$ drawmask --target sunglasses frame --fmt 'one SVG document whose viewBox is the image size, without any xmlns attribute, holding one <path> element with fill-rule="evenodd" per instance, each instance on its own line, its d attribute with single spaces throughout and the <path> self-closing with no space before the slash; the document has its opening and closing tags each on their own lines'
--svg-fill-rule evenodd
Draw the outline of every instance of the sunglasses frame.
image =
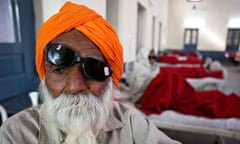
<svg viewBox="0 0 240 144">
<path fill-rule="evenodd" d="M 155 56 L 148 56 L 149 61 L 151 59 L 157 59 L 157 57 Z"/>
<path fill-rule="evenodd" d="M 105 62 L 92 57 L 81 58 L 75 51 L 68 47 L 61 44 L 53 43 L 51 43 L 47 45 L 45 49 L 45 55 L 48 62 L 57 67 L 70 67 L 77 63 L 82 63 L 82 65 L 81 66 L 84 74 L 88 79 L 101 82 L 105 81 L 107 78 L 111 76 L 113 72 L 111 67 L 106 63 Z M 70 63 L 65 65 L 60 63 L 61 64 L 57 64 L 56 60 L 56 54 L 60 54 L 56 51 L 59 49 L 64 49 L 65 51 L 63 52 L 67 52 L 71 54 L 72 54 L 73 58 L 68 62 L 72 62 Z M 94 61 L 98 63 L 95 64 L 102 65 L 103 71 L 100 70 L 95 76 L 91 74 L 88 74 L 90 73 L 86 71 L 89 71 L 88 67 L 86 64 Z M 102 72 L 103 75 L 101 77 L 98 73 L 100 73 Z M 57 59 L 60 60 L 61 58 Z M 59 55 L 57 56 L 58 58 L 59 56 Z"/>
</svg>

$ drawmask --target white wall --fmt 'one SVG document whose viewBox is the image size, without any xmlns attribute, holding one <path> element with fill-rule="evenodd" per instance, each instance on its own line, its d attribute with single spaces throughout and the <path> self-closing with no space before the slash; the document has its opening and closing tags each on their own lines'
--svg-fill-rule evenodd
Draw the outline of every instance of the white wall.
<svg viewBox="0 0 240 144">
<path fill-rule="evenodd" d="M 155 34 L 155 42 L 154 46 L 156 51 L 159 40 L 157 37 L 159 26 L 159 22 L 162 22 L 162 38 L 161 42 L 162 42 L 161 47 L 165 47 L 164 46 L 166 42 L 166 37 L 165 39 L 166 34 L 167 20 L 168 0 L 122 0 L 120 6 L 121 4 L 122 9 L 121 10 L 121 17 L 120 24 L 121 22 L 120 33 L 121 41 L 122 41 L 124 49 L 124 59 L 126 62 L 135 60 L 135 54 L 137 46 L 137 4 L 139 3 L 147 10 L 146 25 L 146 32 L 144 36 L 145 40 L 143 46 L 147 53 L 152 47 L 152 16 L 156 17 L 155 23 L 156 21 L 155 28 L 156 33 Z"/>
<path fill-rule="evenodd" d="M 155 44 L 155 48 L 158 48 L 159 42 L 160 40 L 160 48 L 161 50 L 165 48 L 166 46 L 167 33 L 168 23 L 168 7 L 169 3 L 168 0 L 155 0 L 154 3 L 155 7 L 156 6 L 153 10 L 153 14 L 156 15 L 157 19 L 156 24 L 157 22 L 156 27 L 156 32 L 155 39 L 156 37 Z M 159 38 L 159 33 L 158 35 L 159 29 L 159 23 L 161 23 L 161 35 L 160 33 L 161 41 Z"/>
<path fill-rule="evenodd" d="M 199 29 L 199 33 L 198 50 L 209 50 L 224 51 L 226 44 L 226 39 L 228 24 L 229 19 L 235 17 L 240 17 L 240 10 L 239 8 L 240 4 L 240 0 L 230 0 L 232 1 L 224 0 L 203 0 L 202 3 L 191 3 L 184 0 L 169 0 L 169 8 L 168 23 L 169 23 L 168 27 L 167 48 L 174 48 L 183 49 L 183 39 L 184 29 L 183 24 L 185 19 L 190 18 L 199 17 L 205 19 L 205 26 Z M 194 4 L 195 4 L 196 8 L 194 11 L 192 8 Z"/>
<path fill-rule="evenodd" d="M 36 31 L 38 32 L 40 25 L 45 21 L 51 16 L 55 13 L 58 12 L 62 5 L 67 1 L 71 1 L 76 3 L 83 4 L 93 9 L 103 16 L 105 19 L 106 15 L 106 0 L 69 0 L 34 0 L 34 6 L 36 22 Z"/>
<path fill-rule="evenodd" d="M 135 57 L 136 43 L 137 37 L 136 33 L 137 35 L 136 29 L 137 31 L 137 18 L 136 20 L 137 14 L 137 4 L 136 0 L 122 0 L 120 4 L 121 6 L 120 19 L 121 27 L 119 27 L 121 41 L 124 48 L 124 61 L 132 61 Z"/>
</svg>

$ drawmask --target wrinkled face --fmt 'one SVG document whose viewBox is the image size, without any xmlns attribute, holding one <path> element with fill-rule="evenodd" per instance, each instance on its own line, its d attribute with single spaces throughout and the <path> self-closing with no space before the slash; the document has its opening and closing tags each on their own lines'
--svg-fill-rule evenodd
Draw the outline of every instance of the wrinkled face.
<svg viewBox="0 0 240 144">
<path fill-rule="evenodd" d="M 94 95 L 99 97 L 101 93 L 104 88 L 107 84 L 109 80 L 109 78 L 103 81 L 97 81 L 90 79 L 85 75 L 83 70 L 82 63 L 77 63 L 72 65 L 68 67 L 59 67 L 50 63 L 46 60 L 45 61 L 45 67 L 46 73 L 45 77 L 46 81 L 46 85 L 48 89 L 55 98 L 64 93 L 65 94 L 77 94 L 81 93 L 86 94 L 90 92 Z M 76 30 L 72 30 L 70 31 L 62 34 L 54 39 L 51 43 L 54 44 L 61 44 L 71 49 L 76 52 L 76 54 L 82 58 L 86 58 L 89 57 L 97 59 L 101 61 L 105 61 L 104 60 L 103 56 L 100 51 L 94 43 L 81 33 Z"/>
</svg>

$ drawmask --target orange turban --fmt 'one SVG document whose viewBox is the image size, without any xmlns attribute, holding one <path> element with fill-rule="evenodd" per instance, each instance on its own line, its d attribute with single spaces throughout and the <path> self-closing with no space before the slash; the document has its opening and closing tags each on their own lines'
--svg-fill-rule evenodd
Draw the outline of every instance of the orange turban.
<svg viewBox="0 0 240 144">
<path fill-rule="evenodd" d="M 41 27 L 39 33 L 37 37 L 36 46 L 36 64 L 37 72 L 41 81 L 44 77 L 45 73 L 44 56 L 44 50 L 47 44 L 59 35 L 70 30 L 74 28 L 83 33 L 93 42 L 98 46 L 101 52 L 105 58 L 107 62 L 113 70 L 113 74 L 112 76 L 114 84 L 119 88 L 119 80 L 122 74 L 123 68 L 123 58 L 122 47 L 115 31 L 111 25 L 98 14 L 94 11 L 82 5 L 78 5 L 71 2 L 66 2 L 59 12 L 54 15 L 45 22 Z"/>
</svg>

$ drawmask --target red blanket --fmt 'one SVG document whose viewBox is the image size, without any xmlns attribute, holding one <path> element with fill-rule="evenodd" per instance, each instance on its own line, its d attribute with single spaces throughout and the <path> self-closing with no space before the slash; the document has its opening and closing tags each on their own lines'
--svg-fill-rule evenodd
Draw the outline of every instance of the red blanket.
<svg viewBox="0 0 240 144">
<path fill-rule="evenodd" d="M 212 77 L 216 78 L 223 79 L 224 76 L 223 71 L 208 72 L 205 68 L 201 66 L 202 67 L 187 67 L 181 66 L 183 67 L 160 67 L 160 72 L 162 73 L 177 72 L 181 74 L 184 78 L 197 78 Z"/>
<path fill-rule="evenodd" d="M 180 74 L 174 72 L 170 73 L 161 73 L 154 78 L 150 83 L 146 89 L 141 99 L 141 105 L 140 110 L 141 110 L 148 115 L 151 114 L 160 114 L 162 111 L 170 109 L 177 111 L 181 113 L 194 115 L 203 116 L 210 118 L 219 118 L 236 117 L 240 117 L 240 97 L 234 94 L 226 95 L 221 92 L 216 90 L 200 92 L 196 92 L 192 86 L 188 84 Z"/>
<path fill-rule="evenodd" d="M 164 56 L 160 56 L 159 59 L 160 62 L 164 62 L 174 64 L 203 64 L 204 62 L 200 59 L 197 57 L 186 57 L 186 59 L 180 59 L 176 56 L 168 56 L 162 55 Z"/>
<path fill-rule="evenodd" d="M 172 50 L 168 52 L 167 55 L 171 55 L 182 56 L 195 57 L 200 57 L 200 54 L 197 52 L 186 52 L 179 50 L 181 51 L 176 50 Z"/>
<path fill-rule="evenodd" d="M 240 54 L 236 52 L 228 52 L 224 54 L 226 55 L 224 56 L 231 58 L 240 58 Z"/>
</svg>

